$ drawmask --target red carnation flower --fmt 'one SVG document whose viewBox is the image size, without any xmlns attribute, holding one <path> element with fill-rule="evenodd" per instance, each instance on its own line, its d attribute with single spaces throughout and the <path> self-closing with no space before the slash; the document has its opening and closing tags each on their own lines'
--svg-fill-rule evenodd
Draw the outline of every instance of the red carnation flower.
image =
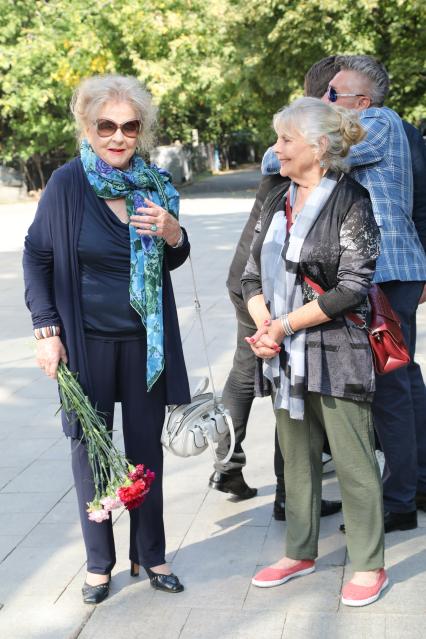
<svg viewBox="0 0 426 639">
<path fill-rule="evenodd" d="M 140 505 L 144 500 L 145 495 L 148 491 L 145 481 L 141 479 L 137 479 L 131 486 L 122 486 L 117 490 L 117 494 L 123 504 L 128 511 Z"/>
</svg>

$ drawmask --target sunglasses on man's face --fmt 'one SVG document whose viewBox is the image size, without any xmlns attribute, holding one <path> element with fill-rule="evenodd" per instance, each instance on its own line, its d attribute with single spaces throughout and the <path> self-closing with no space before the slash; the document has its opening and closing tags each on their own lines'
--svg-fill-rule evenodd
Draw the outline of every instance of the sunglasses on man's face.
<svg viewBox="0 0 426 639">
<path fill-rule="evenodd" d="M 135 138 L 139 135 L 141 128 L 141 124 L 140 120 L 131 120 L 124 123 L 120 125 L 111 120 L 107 119 L 98 119 L 95 123 L 97 133 L 99 137 L 109 137 L 115 134 L 118 128 L 123 134 L 123 135 L 129 138 Z"/>
<path fill-rule="evenodd" d="M 367 97 L 363 95 L 365 94 L 342 93 L 338 93 L 335 88 L 329 85 L 327 91 L 327 97 L 330 102 L 336 102 L 339 97 Z"/>
</svg>

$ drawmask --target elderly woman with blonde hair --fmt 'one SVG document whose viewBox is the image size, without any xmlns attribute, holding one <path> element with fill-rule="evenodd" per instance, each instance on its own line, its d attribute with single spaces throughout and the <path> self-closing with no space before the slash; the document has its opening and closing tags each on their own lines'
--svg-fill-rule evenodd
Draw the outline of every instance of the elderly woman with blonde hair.
<svg viewBox="0 0 426 639">
<path fill-rule="evenodd" d="M 113 429 L 114 402 L 121 402 L 126 457 L 134 464 L 143 463 L 157 474 L 148 498 L 140 507 L 130 512 L 130 548 L 131 574 L 137 576 L 140 564 L 144 567 L 154 588 L 173 593 L 182 592 L 183 586 L 165 562 L 162 485 L 163 456 L 160 439 L 166 404 L 187 403 L 190 398 L 170 274 L 185 261 L 189 253 L 189 242 L 185 231 L 178 223 L 179 196 L 167 172 L 145 162 L 139 152 L 147 152 L 152 144 L 156 113 L 149 94 L 135 78 L 115 75 L 88 78 L 76 90 L 72 103 L 80 144 L 80 156 L 55 171 L 48 183 L 25 241 L 24 266 L 27 305 L 31 312 L 37 345 L 37 363 L 50 378 L 55 378 L 59 361 L 64 360 L 72 371 L 78 372 L 79 380 L 92 403 L 104 414 L 108 428 Z M 94 494 L 95 488 L 80 425 L 69 421 L 62 415 L 63 430 L 71 439 L 72 465 L 87 556 L 87 575 L 83 590 L 84 603 L 99 603 L 108 595 L 111 572 L 116 560 L 111 519 L 100 523 L 89 521 L 86 509 Z"/>
<path fill-rule="evenodd" d="M 278 137 L 274 150 L 281 165 L 280 175 L 290 177 L 291 182 L 274 191 L 266 200 L 254 237 L 249 260 L 242 278 L 243 295 L 258 330 L 248 341 L 263 365 L 257 377 L 259 392 L 273 393 L 279 439 L 285 462 L 287 540 L 286 555 L 273 565 L 262 570 L 252 580 L 257 587 L 278 586 L 292 578 L 313 572 L 318 551 L 321 495 L 322 453 L 324 432 L 328 437 L 341 489 L 348 550 L 355 574 L 342 590 L 342 603 L 352 606 L 363 606 L 376 600 L 388 583 L 384 567 L 384 532 L 380 474 L 375 456 L 371 406 L 374 390 L 374 372 L 367 334 L 346 316 L 350 311 L 366 318 L 368 311 L 367 297 L 379 251 L 379 236 L 368 192 L 348 176 L 345 160 L 351 146 L 362 140 L 364 132 L 355 113 L 328 105 L 315 98 L 301 98 L 274 116 L 274 126 Z"/>
</svg>

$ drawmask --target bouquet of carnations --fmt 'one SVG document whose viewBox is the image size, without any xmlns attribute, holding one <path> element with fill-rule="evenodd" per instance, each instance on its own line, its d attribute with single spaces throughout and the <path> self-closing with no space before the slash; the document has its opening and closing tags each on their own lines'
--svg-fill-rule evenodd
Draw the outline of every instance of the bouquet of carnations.
<svg viewBox="0 0 426 639">
<path fill-rule="evenodd" d="M 94 480 L 95 490 L 95 497 L 88 505 L 87 511 L 89 519 L 99 523 L 109 518 L 111 510 L 124 506 L 128 511 L 142 504 L 155 478 L 155 473 L 140 464 L 135 467 L 128 462 L 124 455 L 114 444 L 103 417 L 92 405 L 77 380 L 77 376 L 70 371 L 64 363 L 60 362 L 57 375 L 61 400 L 61 406 L 69 419 L 74 418 L 80 422 Z"/>
</svg>

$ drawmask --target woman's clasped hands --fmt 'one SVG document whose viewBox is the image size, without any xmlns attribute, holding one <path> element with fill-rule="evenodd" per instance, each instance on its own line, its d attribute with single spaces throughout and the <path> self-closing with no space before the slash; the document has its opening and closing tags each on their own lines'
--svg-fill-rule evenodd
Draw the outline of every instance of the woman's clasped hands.
<svg viewBox="0 0 426 639">
<path fill-rule="evenodd" d="M 150 236 L 161 237 L 171 246 L 175 246 L 179 241 L 181 234 L 181 228 L 177 219 L 160 206 L 145 198 L 145 202 L 146 206 L 137 208 L 137 215 L 132 215 L 130 219 L 130 225 L 136 228 L 138 234 Z"/>
<path fill-rule="evenodd" d="M 261 327 L 250 337 L 246 337 L 245 339 L 250 345 L 252 350 L 256 356 L 265 359 L 271 359 L 280 353 L 282 342 L 284 338 L 284 331 L 280 320 L 276 320 L 266 319 Z"/>
</svg>

